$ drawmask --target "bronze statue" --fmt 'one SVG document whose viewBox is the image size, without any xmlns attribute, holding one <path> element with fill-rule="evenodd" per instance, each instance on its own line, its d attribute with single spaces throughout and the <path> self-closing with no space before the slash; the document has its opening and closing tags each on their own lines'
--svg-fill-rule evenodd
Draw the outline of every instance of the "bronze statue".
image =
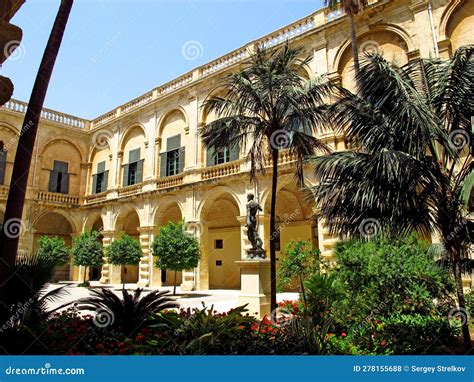
<svg viewBox="0 0 474 382">
<path fill-rule="evenodd" d="M 263 248 L 263 243 L 258 233 L 258 229 L 257 218 L 258 211 L 262 211 L 261 206 L 254 200 L 254 196 L 251 192 L 247 196 L 247 208 L 246 225 L 248 238 L 253 248 L 247 250 L 249 260 L 250 259 L 258 258 L 262 259 L 266 258 L 265 250 Z"/>
</svg>

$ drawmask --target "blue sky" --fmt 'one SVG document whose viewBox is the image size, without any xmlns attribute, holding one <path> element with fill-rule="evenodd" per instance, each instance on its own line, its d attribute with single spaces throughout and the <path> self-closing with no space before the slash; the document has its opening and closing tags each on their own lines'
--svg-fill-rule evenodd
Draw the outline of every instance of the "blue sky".
<svg viewBox="0 0 474 382">
<path fill-rule="evenodd" d="M 94 118 L 133 98 L 194 68 L 214 59 L 291 22 L 305 16 L 322 7 L 322 0 L 76 0 L 74 4 L 44 106 L 84 118 Z M 57 11 L 59 0 L 28 0 L 11 21 L 22 28 L 24 33 L 21 47 L 2 67 L 1 74 L 11 78 L 15 85 L 14 98 L 28 101 L 39 63 Z M 186 59 L 182 49 L 191 43 L 199 49 L 197 57 L 193 56 L 192 44 Z"/>
</svg>

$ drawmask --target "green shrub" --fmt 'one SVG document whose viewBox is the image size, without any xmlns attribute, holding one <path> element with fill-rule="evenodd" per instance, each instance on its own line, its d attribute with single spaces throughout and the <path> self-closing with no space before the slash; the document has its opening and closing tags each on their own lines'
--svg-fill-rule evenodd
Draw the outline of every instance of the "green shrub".
<svg viewBox="0 0 474 382">
<path fill-rule="evenodd" d="M 303 301 L 306 302 L 306 299 L 304 285 L 306 278 L 315 273 L 319 273 L 320 269 L 320 264 L 319 260 L 320 252 L 311 242 L 296 241 L 290 241 L 287 245 L 284 252 L 286 256 L 282 257 L 279 261 L 278 274 L 278 286 L 281 291 L 287 288 L 293 287 L 296 285 Z"/>
<path fill-rule="evenodd" d="M 64 240 L 60 237 L 56 237 L 42 236 L 39 240 L 39 247 L 37 253 L 38 258 L 46 262 L 50 262 L 55 265 L 65 265 L 69 260 L 69 250 L 66 245 Z"/>
<path fill-rule="evenodd" d="M 330 274 L 315 274 L 305 282 L 306 297 L 307 301 L 306 308 L 308 315 L 312 316 L 315 322 L 320 322 L 324 319 L 332 314 L 333 308 L 342 298 L 343 294 L 338 283 L 337 274 L 332 273 Z"/>
<path fill-rule="evenodd" d="M 338 316 L 343 317 L 354 323 L 361 322 L 372 316 L 378 316 L 387 317 L 395 313 L 406 314 L 437 315 L 441 313 L 434 301 L 438 300 L 443 301 L 450 298 L 450 294 L 454 291 L 454 284 L 450 275 L 436 264 L 434 260 L 428 253 L 428 244 L 411 237 L 403 240 L 389 241 L 380 238 L 371 242 L 350 241 L 337 244 L 335 250 L 338 267 L 336 274 L 342 289 L 346 293 L 340 302 Z"/>
<path fill-rule="evenodd" d="M 113 241 L 106 249 L 106 255 L 110 264 L 117 265 L 138 265 L 142 256 L 142 252 L 141 247 L 139 241 L 125 234 L 123 234 L 120 239 Z"/>
</svg>

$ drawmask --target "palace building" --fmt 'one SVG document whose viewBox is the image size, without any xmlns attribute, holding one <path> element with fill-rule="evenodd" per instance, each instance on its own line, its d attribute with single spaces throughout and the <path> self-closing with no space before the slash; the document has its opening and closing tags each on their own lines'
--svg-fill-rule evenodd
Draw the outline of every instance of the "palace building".
<svg viewBox="0 0 474 382">
<path fill-rule="evenodd" d="M 88 120 L 47 109 L 43 110 L 31 167 L 25 208 L 21 226 L 20 253 L 29 253 L 37 248 L 39 238 L 44 235 L 61 236 L 69 245 L 75 236 L 86 230 L 100 230 L 105 247 L 124 232 L 139 240 L 144 254 L 138 267 L 105 265 L 92 271 L 90 277 L 105 283 L 136 283 L 141 286 L 171 285 L 173 278 L 155 267 L 150 246 L 160 227 L 169 221 L 185 220 L 189 231 L 195 233 L 202 245 L 202 257 L 198 268 L 178 274 L 183 289 L 240 289 L 240 272 L 235 262 L 243 258 L 249 245 L 245 227 L 246 194 L 252 191 L 263 208 L 258 222 L 268 251 L 271 173 L 259 176 L 257 185 L 251 182 L 246 154 L 242 149 L 214 153 L 206 151 L 198 136 L 198 129 L 217 117 L 200 107 L 206 98 L 213 93 L 222 77 L 238 69 L 258 46 L 271 47 L 282 44 L 285 40 L 303 46 L 312 59 L 308 76 L 325 75 L 349 88 L 353 88 L 352 58 L 349 23 L 343 13 L 322 9 L 181 76 L 92 120 Z M 360 51 L 377 50 L 401 65 L 419 57 L 449 57 L 460 46 L 474 43 L 474 0 L 373 0 L 370 7 L 356 19 Z M 293 178 L 295 157 L 280 151 L 280 176 L 277 209 L 279 228 L 278 244 L 281 251 L 290 240 L 309 240 L 319 247 L 323 256 L 330 259 L 333 245 L 339 239 L 330 236 L 323 222 L 312 220 L 313 206 L 304 199 Z M 4 148 L 0 155 L 0 222 L 2 221 L 19 133 L 27 106 L 24 102 L 12 100 L 0 109 L 0 141 Z M 317 134 L 334 150 L 345 149 L 344 138 L 330 129 Z M 80 280 L 84 271 L 71 265 L 58 269 L 57 280 Z M 315 184 L 312 172 L 309 167 L 305 177 L 308 185 Z M 465 286 L 470 287 L 471 282 L 466 275 Z"/>
</svg>

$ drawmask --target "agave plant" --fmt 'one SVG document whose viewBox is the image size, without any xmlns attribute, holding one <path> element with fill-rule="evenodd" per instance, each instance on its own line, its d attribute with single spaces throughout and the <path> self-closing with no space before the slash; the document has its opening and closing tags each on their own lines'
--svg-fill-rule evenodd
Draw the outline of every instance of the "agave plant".
<svg viewBox="0 0 474 382">
<path fill-rule="evenodd" d="M 151 321 L 151 316 L 163 310 L 175 308 L 179 306 L 172 297 L 168 295 L 169 291 L 161 291 L 155 290 L 142 297 L 143 289 L 138 287 L 132 294 L 124 288 L 121 290 L 123 299 L 118 296 L 111 290 L 103 288 L 91 291 L 93 296 L 85 298 L 79 300 L 77 306 L 79 310 L 93 311 L 96 315 L 95 322 L 98 326 L 104 327 L 108 326 L 121 328 L 128 337 Z"/>
</svg>

